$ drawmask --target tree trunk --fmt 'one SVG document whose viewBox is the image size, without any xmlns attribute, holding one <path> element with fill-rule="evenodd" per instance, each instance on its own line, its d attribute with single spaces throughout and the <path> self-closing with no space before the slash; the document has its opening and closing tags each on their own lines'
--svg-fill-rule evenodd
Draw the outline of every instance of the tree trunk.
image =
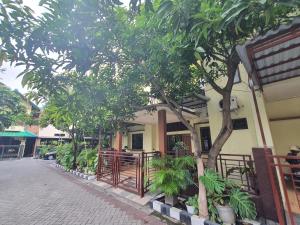
<svg viewBox="0 0 300 225">
<path fill-rule="evenodd" d="M 207 204 L 206 191 L 204 185 L 200 182 L 199 177 L 204 175 L 204 166 L 203 161 L 201 157 L 201 152 L 200 140 L 196 132 L 195 128 L 194 127 L 191 131 L 192 142 L 194 147 L 197 159 L 197 168 L 198 186 L 199 188 L 198 193 L 198 200 L 199 216 L 204 218 L 208 218 L 208 211 Z"/>
<path fill-rule="evenodd" d="M 100 126 L 99 130 L 98 139 L 98 161 L 96 174 L 97 176 L 97 180 L 99 180 L 100 172 L 101 168 L 100 167 L 101 163 L 100 162 L 101 159 L 100 156 L 102 148 L 102 129 Z"/>
<path fill-rule="evenodd" d="M 77 165 L 76 166 L 77 157 L 78 147 L 78 143 L 76 139 L 76 136 L 73 140 L 73 157 L 72 168 L 75 169 L 76 169 Z"/>
<path fill-rule="evenodd" d="M 197 158 L 197 163 L 198 181 L 199 190 L 198 195 L 198 200 L 199 216 L 204 218 L 208 218 L 209 217 L 208 212 L 207 203 L 206 190 L 201 181 L 200 183 L 199 177 L 204 175 L 204 166 L 202 158 L 200 157 L 201 158 Z"/>
<path fill-rule="evenodd" d="M 221 150 L 223 146 L 231 135 L 233 129 L 232 124 L 230 105 L 231 105 L 231 92 L 233 87 L 235 74 L 239 64 L 240 60 L 235 50 L 235 48 L 232 49 L 234 49 L 232 54 L 227 63 L 227 74 L 228 80 L 226 85 L 223 89 L 218 91 L 222 96 L 223 97 L 222 126 L 220 131 L 211 148 L 209 152 L 208 159 L 207 168 L 214 170 L 215 170 L 217 157 L 220 153 Z"/>
</svg>

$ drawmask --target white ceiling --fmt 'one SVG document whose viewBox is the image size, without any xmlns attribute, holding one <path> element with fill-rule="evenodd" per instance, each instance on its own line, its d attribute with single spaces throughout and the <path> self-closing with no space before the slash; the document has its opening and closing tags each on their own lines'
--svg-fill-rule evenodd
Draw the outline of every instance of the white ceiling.
<svg viewBox="0 0 300 225">
<path fill-rule="evenodd" d="M 300 97 L 300 77 L 295 77 L 297 78 L 293 78 L 273 83 L 266 85 L 263 87 L 265 99 L 269 102 L 277 101 L 296 97 Z"/>
</svg>

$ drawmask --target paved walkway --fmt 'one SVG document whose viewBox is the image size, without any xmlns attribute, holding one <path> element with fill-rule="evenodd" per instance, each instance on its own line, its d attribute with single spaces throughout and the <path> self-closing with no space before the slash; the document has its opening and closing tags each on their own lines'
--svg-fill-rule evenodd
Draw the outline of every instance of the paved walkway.
<svg viewBox="0 0 300 225">
<path fill-rule="evenodd" d="M 57 169 L 51 167 L 47 162 L 33 159 L 21 159 L 23 160 L 5 161 L 0 161 L 0 225 L 84 225 L 90 225 L 95 224 L 112 225 L 116 224 L 121 225 L 150 224 L 156 225 L 163 224 L 158 218 L 151 216 L 146 212 L 135 208 L 108 195 Z"/>
</svg>

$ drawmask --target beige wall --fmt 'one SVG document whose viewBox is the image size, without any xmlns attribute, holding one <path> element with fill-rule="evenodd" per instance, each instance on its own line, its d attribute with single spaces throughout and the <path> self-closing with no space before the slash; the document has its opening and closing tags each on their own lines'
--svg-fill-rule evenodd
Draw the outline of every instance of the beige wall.
<svg viewBox="0 0 300 225">
<path fill-rule="evenodd" d="M 222 153 L 239 154 L 252 154 L 252 148 L 258 146 L 258 142 L 256 129 L 255 122 L 255 116 L 252 105 L 252 97 L 250 88 L 248 86 L 248 76 L 243 66 L 241 65 L 239 66 L 241 78 L 241 82 L 234 85 L 232 93 L 232 96 L 236 96 L 238 101 L 239 109 L 233 111 L 231 115 L 233 119 L 242 118 L 246 118 L 248 125 L 248 129 L 240 130 L 234 130 L 232 134 L 227 141 L 222 149 Z M 210 100 L 207 105 L 208 105 L 209 122 L 211 133 L 212 138 L 212 142 L 215 140 L 220 130 L 222 122 L 222 113 L 219 109 L 219 101 L 223 98 L 209 86 L 205 89 L 207 97 L 210 97 Z M 226 80 L 225 78 L 221 78 L 216 82 L 220 85 L 225 84 Z"/>
<path fill-rule="evenodd" d="M 286 155 L 291 145 L 300 145 L 300 97 L 297 97 L 284 100 L 269 102 L 266 104 L 268 116 L 269 116 L 272 135 L 273 137 L 276 154 L 282 155 Z"/>
</svg>

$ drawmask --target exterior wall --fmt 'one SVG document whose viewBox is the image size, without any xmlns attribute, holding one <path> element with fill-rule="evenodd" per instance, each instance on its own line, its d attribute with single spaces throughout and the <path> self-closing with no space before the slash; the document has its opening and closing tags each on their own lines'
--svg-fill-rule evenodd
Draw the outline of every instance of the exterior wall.
<svg viewBox="0 0 300 225">
<path fill-rule="evenodd" d="M 281 155 L 286 155 L 288 152 L 291 145 L 296 145 L 300 146 L 300 97 L 293 98 L 279 101 L 270 102 L 266 104 L 267 110 L 268 115 L 270 120 L 270 125 L 276 151 L 276 154 Z"/>
<path fill-rule="evenodd" d="M 239 109 L 232 112 L 232 118 L 235 119 L 242 118 L 246 118 L 248 125 L 248 129 L 240 130 L 234 130 L 222 149 L 222 153 L 239 154 L 252 154 L 252 148 L 258 146 L 258 141 L 255 123 L 255 114 L 252 101 L 252 97 L 250 88 L 248 86 L 248 76 L 243 66 L 241 65 L 239 66 L 240 72 L 241 82 L 234 85 L 232 92 L 232 96 L 236 96 L 239 105 Z M 206 96 L 210 97 L 210 101 L 208 103 L 209 124 L 211 132 L 212 142 L 215 140 L 220 130 L 222 122 L 222 113 L 219 109 L 219 101 L 223 98 L 209 86 L 207 86 L 205 90 L 206 92 Z M 226 82 L 225 78 L 221 78 L 216 82 L 221 86 Z"/>
<path fill-rule="evenodd" d="M 61 131 L 57 129 L 52 125 L 48 125 L 48 126 L 44 128 L 40 128 L 39 131 L 39 137 L 42 138 L 60 138 L 56 136 L 54 135 L 56 134 L 64 134 L 66 135 L 62 138 L 69 138 L 69 135 L 65 132 Z"/>
</svg>

